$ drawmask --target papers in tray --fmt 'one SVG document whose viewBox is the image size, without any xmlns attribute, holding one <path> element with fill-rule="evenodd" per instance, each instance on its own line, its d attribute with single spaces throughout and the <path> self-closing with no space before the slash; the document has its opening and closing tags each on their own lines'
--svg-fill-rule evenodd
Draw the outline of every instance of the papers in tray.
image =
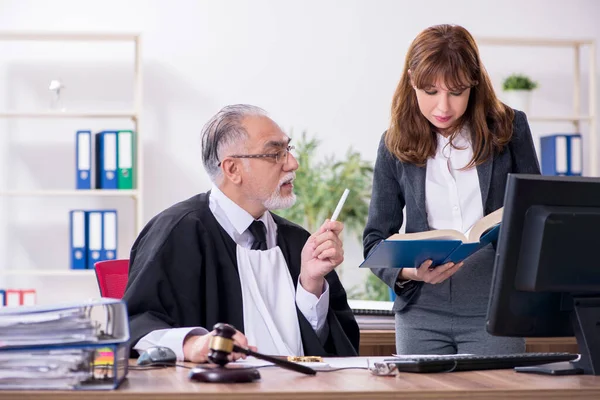
<svg viewBox="0 0 600 400">
<path fill-rule="evenodd" d="M 43 349 L 17 348 L 5 349 L 0 351 L 0 390 L 41 389 L 70 390 L 104 390 L 116 388 L 126 377 L 128 370 L 128 357 L 129 353 L 127 343 L 119 344 L 90 344 L 68 345 L 62 348 Z"/>
<path fill-rule="evenodd" d="M 117 387 L 127 375 L 129 352 L 127 342 L 129 338 L 129 327 L 125 302 L 115 299 L 101 299 L 78 303 L 73 303 L 50 306 L 26 306 L 0 309 L 0 389 L 58 389 L 62 390 L 77 389 L 112 389 Z"/>
<path fill-rule="evenodd" d="M 100 299 L 79 303 L 71 303 L 52 306 L 26 306 L 0 309 L 0 349 L 12 347 L 33 346 L 58 346 L 71 343 L 119 343 L 129 341 L 129 327 L 125 303 L 116 299 Z"/>
</svg>

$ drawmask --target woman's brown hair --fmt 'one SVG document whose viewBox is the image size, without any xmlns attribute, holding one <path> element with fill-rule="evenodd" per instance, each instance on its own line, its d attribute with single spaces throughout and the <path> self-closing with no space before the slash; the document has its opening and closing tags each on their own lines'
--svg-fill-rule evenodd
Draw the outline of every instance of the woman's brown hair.
<svg viewBox="0 0 600 400">
<path fill-rule="evenodd" d="M 434 156 L 437 148 L 437 138 L 431 124 L 420 111 L 413 85 L 418 89 L 423 89 L 434 85 L 437 79 L 442 79 L 448 89 L 454 91 L 461 91 L 471 87 L 471 91 L 466 111 L 453 127 L 451 141 L 463 125 L 470 127 L 473 151 L 473 157 L 468 167 L 481 164 L 501 150 L 511 140 L 514 111 L 497 99 L 487 72 L 481 62 L 477 46 L 472 36 L 465 28 L 455 25 L 437 25 L 429 28 L 420 33 L 411 44 L 407 54 L 403 72 L 392 101 L 391 123 L 385 137 L 385 143 L 390 152 L 402 161 L 424 166 L 428 157 Z"/>
</svg>

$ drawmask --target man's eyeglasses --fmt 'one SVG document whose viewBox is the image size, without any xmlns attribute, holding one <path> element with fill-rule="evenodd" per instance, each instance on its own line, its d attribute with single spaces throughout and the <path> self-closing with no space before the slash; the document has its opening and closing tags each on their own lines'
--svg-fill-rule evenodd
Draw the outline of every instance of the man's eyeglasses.
<svg viewBox="0 0 600 400">
<path fill-rule="evenodd" d="M 291 145 L 286 147 L 286 148 L 274 153 L 260 154 L 235 155 L 231 155 L 226 157 L 235 158 L 269 158 L 273 159 L 276 163 L 281 164 L 285 164 L 287 161 L 289 152 L 295 149 L 295 146 Z M 217 166 L 222 165 L 220 161 Z"/>
</svg>

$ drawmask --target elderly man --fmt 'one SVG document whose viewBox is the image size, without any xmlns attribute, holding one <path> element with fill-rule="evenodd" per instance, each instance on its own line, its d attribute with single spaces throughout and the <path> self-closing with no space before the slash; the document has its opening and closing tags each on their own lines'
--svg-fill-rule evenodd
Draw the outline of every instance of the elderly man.
<svg viewBox="0 0 600 400">
<path fill-rule="evenodd" d="M 262 109 L 247 104 L 223 107 L 205 126 L 202 134 L 204 166 L 213 183 L 212 189 L 168 208 L 152 219 L 137 238 L 131 250 L 129 280 L 124 298 L 128 307 L 134 350 L 140 352 L 151 346 L 160 345 L 170 347 L 179 358 L 195 362 L 206 361 L 210 336 L 208 331 L 215 323 L 226 322 L 239 329 L 233 339 L 241 346 L 255 345 L 259 352 L 276 355 L 308 355 L 353 356 L 357 354 L 359 339 L 358 327 L 347 303 L 346 294 L 334 269 L 343 261 L 343 248 L 339 235 L 344 226 L 339 222 L 326 221 L 314 235 L 269 211 L 294 205 L 293 181 L 299 164 L 291 152 L 290 140 Z"/>
</svg>

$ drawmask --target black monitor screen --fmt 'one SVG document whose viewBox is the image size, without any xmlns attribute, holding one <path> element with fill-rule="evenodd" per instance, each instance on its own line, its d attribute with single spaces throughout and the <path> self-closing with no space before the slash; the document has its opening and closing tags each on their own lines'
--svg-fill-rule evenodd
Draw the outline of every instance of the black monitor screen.
<svg viewBox="0 0 600 400">
<path fill-rule="evenodd" d="M 600 348 L 594 349 L 595 343 L 600 344 L 600 309 L 600 259 L 597 255 L 600 251 L 600 179 L 577 177 L 556 177 L 533 175 L 518 175 L 510 174 L 506 187 L 503 218 L 498 243 L 487 318 L 487 329 L 489 333 L 500 336 L 537 337 L 577 336 L 579 348 L 583 358 L 585 352 L 596 353 L 586 355 L 598 361 L 595 372 L 587 369 L 586 373 L 600 374 Z M 584 345 L 593 348 L 582 348 L 582 341 L 589 342 Z"/>
</svg>

